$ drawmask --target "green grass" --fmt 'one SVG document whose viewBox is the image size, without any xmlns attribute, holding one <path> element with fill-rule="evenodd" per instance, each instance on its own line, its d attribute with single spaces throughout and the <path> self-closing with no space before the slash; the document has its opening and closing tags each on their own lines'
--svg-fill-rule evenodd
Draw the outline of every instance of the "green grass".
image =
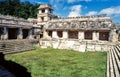
<svg viewBox="0 0 120 77">
<path fill-rule="evenodd" d="M 5 56 L 6 60 L 12 60 L 12 61 L 17 63 L 27 68 L 28 72 L 30 72 L 32 77 L 106 77 L 106 52 L 85 52 L 85 53 L 73 51 L 71 50 L 61 50 L 49 48 L 46 49 L 36 48 L 37 49 L 32 51 L 20 53 L 14 54 L 10 54 Z"/>
</svg>

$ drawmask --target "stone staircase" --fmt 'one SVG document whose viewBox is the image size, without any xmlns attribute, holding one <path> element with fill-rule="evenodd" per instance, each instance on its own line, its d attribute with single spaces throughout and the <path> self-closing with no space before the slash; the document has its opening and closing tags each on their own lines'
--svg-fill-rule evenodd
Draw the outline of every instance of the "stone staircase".
<svg viewBox="0 0 120 77">
<path fill-rule="evenodd" d="M 107 77 L 120 77 L 120 44 L 113 46 L 109 51 L 107 55 Z"/>
<path fill-rule="evenodd" d="M 23 40 L 8 40 L 0 41 L 0 52 L 2 52 L 4 54 L 13 53 L 25 51 L 32 50 L 34 49 L 34 46 L 33 45 L 38 43 L 38 41 L 36 40 L 30 40 L 27 39 Z"/>
</svg>

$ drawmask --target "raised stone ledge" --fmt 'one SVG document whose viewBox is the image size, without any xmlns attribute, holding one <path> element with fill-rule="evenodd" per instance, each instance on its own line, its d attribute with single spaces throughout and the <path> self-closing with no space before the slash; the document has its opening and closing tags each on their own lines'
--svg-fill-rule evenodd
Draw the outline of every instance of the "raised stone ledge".
<svg viewBox="0 0 120 77">
<path fill-rule="evenodd" d="M 53 40 L 40 40 L 40 46 L 45 46 L 47 49 L 47 47 L 51 47 L 59 49 L 71 49 L 77 51 L 83 52 L 88 51 L 108 51 L 110 48 L 111 47 L 115 45 L 117 45 L 107 41 L 94 41 L 86 40 L 82 41 L 84 40 L 72 39 L 65 39 L 67 40 L 61 39 L 55 39 Z"/>
<path fill-rule="evenodd" d="M 19 20 L 25 21 L 28 22 L 28 21 L 22 18 L 20 18 L 8 15 L 4 15 L 0 14 L 0 18 L 6 19 Z"/>
<path fill-rule="evenodd" d="M 7 15 L 8 16 L 2 15 L 0 13 L 0 24 L 3 24 L 1 26 L 7 25 L 6 26 L 12 25 L 17 27 L 18 25 L 18 27 L 21 26 L 29 26 L 30 27 L 31 25 L 31 28 L 33 24 L 27 20 L 23 19 L 24 18 L 19 18 Z"/>
<path fill-rule="evenodd" d="M 49 22 L 46 27 L 46 29 L 77 29 L 81 28 L 79 29 L 84 28 L 85 29 L 92 28 L 90 29 L 104 28 L 108 28 L 108 29 L 112 28 L 116 28 L 116 26 L 114 26 L 114 24 L 110 21 L 109 20 L 105 21 L 93 21 L 95 22 L 91 21 L 83 21 L 74 20 L 70 21 L 65 21 L 53 22 Z"/>
<path fill-rule="evenodd" d="M 83 21 L 88 20 L 86 21 L 90 20 L 95 21 L 97 19 L 107 20 L 111 20 L 110 17 L 109 17 L 106 15 L 98 15 L 94 16 L 83 16 L 73 17 L 61 18 L 52 19 L 51 22 L 60 21 L 67 21 L 76 20 Z"/>
</svg>

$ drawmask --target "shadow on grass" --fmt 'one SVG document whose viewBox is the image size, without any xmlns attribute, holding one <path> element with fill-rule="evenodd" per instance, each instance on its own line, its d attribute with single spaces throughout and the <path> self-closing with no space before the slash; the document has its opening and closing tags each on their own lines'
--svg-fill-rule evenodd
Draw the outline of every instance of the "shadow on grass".
<svg viewBox="0 0 120 77">
<path fill-rule="evenodd" d="M 14 62 L 10 61 L 6 61 L 4 58 L 4 54 L 2 53 L 0 53 L 0 77 L 31 77 L 31 75 L 28 71 L 27 73 L 27 69 L 24 67 Z M 3 74 L 3 75 L 2 76 L 2 74 Z"/>
</svg>

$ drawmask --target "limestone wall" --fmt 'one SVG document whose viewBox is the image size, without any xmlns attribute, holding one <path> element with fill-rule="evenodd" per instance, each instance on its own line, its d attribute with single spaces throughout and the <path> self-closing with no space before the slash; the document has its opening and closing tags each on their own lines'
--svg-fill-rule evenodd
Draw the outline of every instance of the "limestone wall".
<svg viewBox="0 0 120 77">
<path fill-rule="evenodd" d="M 80 21 L 89 21 L 87 20 L 92 21 L 100 20 L 98 21 L 102 20 L 100 21 L 108 20 L 112 21 L 110 17 L 106 16 L 99 15 L 97 16 L 86 16 L 74 17 L 62 18 L 52 19 L 50 22 L 65 21 L 71 21 L 75 20 Z"/>
<path fill-rule="evenodd" d="M 79 18 L 78 20 L 74 20 L 70 19 L 72 21 L 64 21 L 64 18 L 62 21 L 62 18 L 60 22 L 58 18 L 58 21 L 52 22 L 52 21 L 47 23 L 45 27 L 45 28 L 49 30 L 49 29 L 53 30 L 51 29 L 92 29 L 96 30 L 97 28 L 97 30 L 102 29 L 107 29 L 116 28 L 111 21 L 112 20 L 105 20 L 101 18 L 101 19 L 98 20 L 97 18 L 95 21 L 90 21 L 89 19 L 85 19 L 84 21 L 79 21 Z M 94 18 L 92 19 L 94 20 Z"/>
<path fill-rule="evenodd" d="M 26 20 L 22 18 L 12 17 L 14 16 L 2 15 L 0 13 L 0 26 L 14 27 L 18 27 L 27 28 L 32 28 L 33 24 L 27 20 Z"/>
<path fill-rule="evenodd" d="M 107 51 L 115 44 L 110 44 L 109 42 L 105 41 L 102 42 L 102 41 L 97 42 L 99 41 L 86 41 L 71 39 L 67 40 L 59 39 L 60 40 L 52 39 L 54 40 L 49 41 L 51 40 L 40 40 L 40 43 L 41 47 L 46 47 L 44 48 L 49 47 L 51 47 L 59 49 L 68 49 L 82 52 L 89 51 Z"/>
</svg>

